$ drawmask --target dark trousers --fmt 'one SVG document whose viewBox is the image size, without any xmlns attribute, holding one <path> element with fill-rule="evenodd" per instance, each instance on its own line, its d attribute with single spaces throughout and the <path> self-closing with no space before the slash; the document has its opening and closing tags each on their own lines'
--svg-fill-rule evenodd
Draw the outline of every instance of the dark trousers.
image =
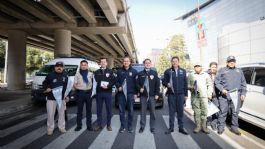
<svg viewBox="0 0 265 149">
<path fill-rule="evenodd" d="M 132 129 L 133 115 L 134 96 L 134 94 L 128 94 L 127 97 L 127 103 L 126 100 L 125 95 L 122 93 L 118 93 L 119 108 L 119 112 L 121 124 L 121 128 L 125 128 L 126 126 L 125 109 L 127 104 L 128 113 L 127 117 L 128 121 L 127 125 L 128 129 Z"/>
<path fill-rule="evenodd" d="M 86 92 L 84 91 L 78 90 L 76 94 L 77 102 L 77 127 L 82 127 L 82 123 L 83 111 L 84 104 L 86 104 L 86 123 L 87 127 L 91 127 L 92 119 L 91 121 L 92 115 L 91 109 L 92 105 L 91 91 Z"/>
<path fill-rule="evenodd" d="M 219 130 L 223 130 L 225 126 L 226 119 L 227 119 L 228 112 L 231 108 L 231 128 L 233 129 L 237 129 L 239 125 L 238 122 L 238 115 L 241 105 L 240 99 L 238 99 L 238 103 L 237 110 L 235 110 L 234 105 L 232 101 L 232 100 L 227 99 L 227 97 L 219 97 L 219 104 L 220 110 L 218 120 L 218 128 Z"/>
<path fill-rule="evenodd" d="M 184 98 L 184 94 L 169 94 L 168 97 L 169 113 L 169 127 L 170 129 L 174 129 L 175 113 L 176 111 L 177 113 L 177 115 L 178 125 L 181 130 L 183 127 L 183 121 L 184 107 L 184 103 L 185 99 Z"/>
<path fill-rule="evenodd" d="M 144 128 L 146 123 L 146 116 L 147 106 L 149 106 L 150 116 L 150 129 L 154 129 L 155 127 L 155 119 L 156 121 L 155 112 L 155 106 L 156 102 L 154 96 L 149 97 L 149 99 L 147 97 L 143 96 L 140 97 L 141 107 L 141 117 L 140 124 L 142 128 Z M 148 101 L 146 100 L 148 99 Z"/>
<path fill-rule="evenodd" d="M 101 92 L 97 93 L 96 99 L 97 109 L 97 124 L 100 126 L 102 126 L 102 113 L 103 103 L 105 102 L 106 109 L 107 115 L 107 126 L 110 126 L 111 125 L 112 109 L 112 93 L 110 92 Z"/>
</svg>

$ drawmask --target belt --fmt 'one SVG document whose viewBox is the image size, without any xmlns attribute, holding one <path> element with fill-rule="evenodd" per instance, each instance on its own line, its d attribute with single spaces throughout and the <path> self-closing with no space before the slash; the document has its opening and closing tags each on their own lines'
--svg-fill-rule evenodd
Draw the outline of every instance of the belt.
<svg viewBox="0 0 265 149">
<path fill-rule="evenodd" d="M 89 90 L 76 90 L 79 92 L 89 93 L 93 90 L 91 89 Z"/>
</svg>

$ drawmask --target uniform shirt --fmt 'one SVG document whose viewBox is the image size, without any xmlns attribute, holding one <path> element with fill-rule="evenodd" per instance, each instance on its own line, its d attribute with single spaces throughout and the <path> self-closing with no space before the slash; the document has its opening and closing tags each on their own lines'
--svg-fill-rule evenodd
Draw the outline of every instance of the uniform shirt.
<svg viewBox="0 0 265 149">
<path fill-rule="evenodd" d="M 167 94 L 185 94 L 183 95 L 188 96 L 188 87 L 187 83 L 186 70 L 182 68 L 178 68 L 176 73 L 175 69 L 172 67 L 168 69 L 164 72 L 164 80 L 163 78 L 162 82 L 165 87 L 168 87 L 168 85 L 170 82 L 172 76 L 173 87 L 174 91 L 172 91 L 172 88 L 168 88 L 167 90 Z"/>
<path fill-rule="evenodd" d="M 135 94 L 137 93 L 136 86 L 136 80 L 137 72 L 134 68 L 130 67 L 127 70 L 123 67 L 117 71 L 117 80 L 116 84 L 117 90 L 120 86 L 121 88 L 125 79 L 126 79 L 127 89 L 127 94 Z"/>
<path fill-rule="evenodd" d="M 95 79 L 96 83 L 97 81 L 97 85 L 96 89 L 97 93 L 100 92 L 112 92 L 112 86 L 116 83 L 115 81 L 115 77 L 113 71 L 111 69 L 107 68 L 103 70 L 102 68 L 101 68 L 94 72 L 96 73 L 94 75 Z M 107 88 L 108 89 L 105 89 L 101 87 L 101 84 L 103 81 L 108 83 Z"/>
<path fill-rule="evenodd" d="M 139 94 L 142 96 L 144 96 L 148 97 L 157 95 L 158 97 L 160 90 L 160 78 L 159 80 L 157 72 L 151 69 L 148 71 L 144 70 L 138 73 L 137 78 L 137 88 L 139 92 L 140 90 L 140 89 L 144 87 L 144 92 Z M 147 89 L 144 84 L 145 84 L 146 77 L 148 77 L 149 87 L 149 94 L 148 96 Z"/>
<path fill-rule="evenodd" d="M 57 87 L 63 86 L 62 96 L 63 94 L 64 96 L 65 91 L 67 86 L 68 78 L 67 74 L 65 72 L 61 73 L 52 72 L 48 74 L 43 82 L 43 87 L 45 91 L 48 87 L 49 88 L 53 89 Z M 55 100 L 54 96 L 53 95 L 52 91 L 48 93 L 46 93 L 48 101 L 49 100 Z M 62 97 L 63 99 L 63 96 Z"/>
<path fill-rule="evenodd" d="M 189 88 L 197 88 L 198 94 L 194 92 L 196 91 L 194 89 L 192 92 L 193 97 L 195 94 L 196 96 L 197 97 L 206 98 L 210 98 L 212 97 L 213 89 L 213 83 L 210 77 L 207 73 L 203 72 L 199 73 L 193 72 L 189 74 L 188 79 L 188 84 Z M 193 85 L 197 85 L 196 87 Z"/>
<path fill-rule="evenodd" d="M 93 81 L 92 83 L 93 78 L 93 74 L 90 72 L 89 71 L 87 76 L 88 80 L 88 84 L 84 82 L 83 78 L 79 71 L 78 70 L 74 78 L 74 84 L 76 84 L 76 87 L 74 87 L 78 90 L 90 90 L 92 89 L 92 85 Z"/>
<path fill-rule="evenodd" d="M 241 96 L 242 95 L 246 95 L 246 81 L 242 71 L 238 68 L 234 68 L 224 67 L 219 70 L 215 79 L 215 85 L 220 92 L 225 89 L 225 90 L 229 91 L 237 88 Z"/>
</svg>

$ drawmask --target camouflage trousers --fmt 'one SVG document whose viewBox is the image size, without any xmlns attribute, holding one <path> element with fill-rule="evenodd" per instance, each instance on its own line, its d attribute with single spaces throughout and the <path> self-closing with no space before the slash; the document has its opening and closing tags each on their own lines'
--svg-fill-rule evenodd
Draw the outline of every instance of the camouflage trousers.
<svg viewBox="0 0 265 149">
<path fill-rule="evenodd" d="M 207 113 L 208 109 L 207 108 L 208 102 L 208 98 L 194 97 L 193 97 L 191 101 L 192 108 L 194 112 L 194 116 L 195 122 L 200 124 L 201 122 L 206 120 L 207 118 Z"/>
</svg>

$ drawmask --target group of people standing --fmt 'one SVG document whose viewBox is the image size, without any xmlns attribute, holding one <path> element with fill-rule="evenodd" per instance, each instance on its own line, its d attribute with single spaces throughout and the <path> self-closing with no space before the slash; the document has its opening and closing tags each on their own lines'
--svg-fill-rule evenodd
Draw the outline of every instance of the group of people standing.
<svg viewBox="0 0 265 149">
<path fill-rule="evenodd" d="M 121 125 L 119 131 L 121 134 L 127 130 L 130 134 L 134 131 L 132 125 L 134 120 L 133 107 L 136 98 L 140 95 L 141 111 L 141 116 L 139 134 L 145 130 L 147 108 L 150 112 L 150 132 L 155 134 L 155 123 L 156 119 L 155 112 L 155 108 L 156 100 L 159 100 L 160 90 L 160 81 L 167 89 L 167 93 L 169 109 L 169 128 L 165 131 L 165 135 L 174 132 L 175 112 L 177 116 L 179 132 L 188 136 L 188 132 L 184 128 L 183 119 L 185 102 L 188 97 L 188 90 L 191 89 L 192 101 L 192 107 L 195 114 L 194 116 L 196 124 L 195 133 L 198 133 L 201 129 L 206 133 L 210 133 L 206 126 L 207 120 L 207 104 L 210 99 L 215 104 L 220 108 L 220 112 L 212 116 L 210 120 L 211 126 L 218 129 L 218 133 L 223 133 L 224 129 L 226 116 L 229 108 L 232 103 L 228 92 L 233 89 L 238 89 L 241 101 L 244 100 L 246 92 L 246 83 L 241 70 L 235 67 L 235 58 L 230 56 L 227 62 L 227 67 L 220 69 L 216 76 L 217 63 L 211 63 L 209 74 L 203 72 L 201 64 L 195 64 L 194 71 L 187 77 L 186 70 L 179 66 L 180 59 L 176 56 L 171 58 L 171 67 L 164 72 L 164 76 L 161 81 L 157 72 L 151 68 L 151 60 L 146 58 L 143 62 L 145 68 L 140 73 L 131 67 L 131 60 L 128 56 L 123 58 L 123 66 L 115 74 L 111 69 L 107 68 L 108 63 L 106 58 L 100 58 L 100 68 L 93 73 L 88 70 L 88 63 L 85 59 L 80 62 L 80 68 L 75 75 L 74 80 L 73 87 L 76 93 L 77 109 L 77 126 L 74 131 L 80 131 L 82 127 L 83 108 L 86 103 L 86 125 L 88 131 L 98 131 L 103 129 L 102 111 L 103 105 L 105 102 L 107 120 L 106 121 L 107 125 L 106 130 L 112 131 L 111 123 L 112 113 L 112 88 L 115 84 L 117 91 L 117 95 L 119 106 L 119 112 Z M 47 135 L 52 135 L 54 128 L 54 115 L 56 108 L 56 102 L 52 92 L 52 89 L 63 85 L 62 94 L 64 95 L 68 80 L 67 74 L 64 70 L 64 64 L 61 62 L 57 62 L 54 67 L 54 71 L 48 75 L 43 83 L 44 91 L 47 96 L 47 111 L 48 115 L 47 126 Z M 59 118 L 58 125 L 59 129 L 62 133 L 66 133 L 64 115 L 66 104 L 69 100 L 70 95 L 62 96 L 62 106 L 58 107 Z M 96 99 L 97 117 L 96 126 L 92 128 L 92 105 L 93 87 L 96 91 Z M 238 108 L 232 112 L 232 131 L 239 134 L 238 127 Z M 128 111 L 127 118 L 126 117 L 126 107 Z"/>
</svg>

